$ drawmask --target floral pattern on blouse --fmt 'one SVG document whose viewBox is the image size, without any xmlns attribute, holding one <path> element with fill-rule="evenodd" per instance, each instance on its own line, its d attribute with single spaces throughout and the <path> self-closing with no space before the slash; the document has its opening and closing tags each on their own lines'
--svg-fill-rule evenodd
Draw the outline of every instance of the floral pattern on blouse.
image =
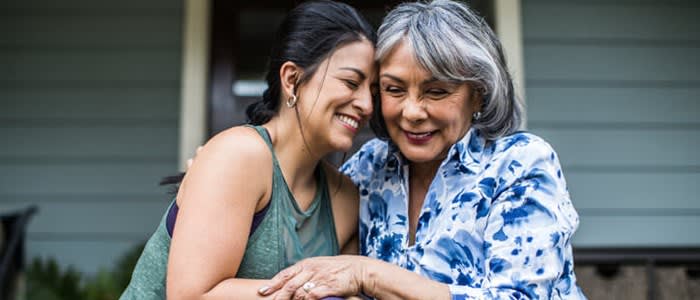
<svg viewBox="0 0 700 300">
<path fill-rule="evenodd" d="M 576 283 L 570 240 L 578 225 L 578 215 L 571 203 L 556 152 L 544 140 L 530 133 L 517 133 L 487 143 L 475 128 L 471 130 L 449 150 L 429 188 L 419 216 L 414 245 L 408 246 L 408 164 L 393 143 L 376 139 L 369 141 L 342 166 L 341 170 L 353 180 L 360 190 L 360 254 L 395 264 L 448 285 L 453 299 L 586 299 Z"/>
</svg>

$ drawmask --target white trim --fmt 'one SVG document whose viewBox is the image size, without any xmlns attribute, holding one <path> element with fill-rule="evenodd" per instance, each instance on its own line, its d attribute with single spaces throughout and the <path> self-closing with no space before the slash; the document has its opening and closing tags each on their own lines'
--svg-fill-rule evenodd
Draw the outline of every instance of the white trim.
<svg viewBox="0 0 700 300">
<path fill-rule="evenodd" d="M 184 170 L 186 160 L 194 155 L 196 148 L 204 143 L 206 136 L 206 104 L 208 75 L 210 20 L 210 0 L 185 0 L 183 35 L 183 50 L 181 84 L 181 103 L 179 137 L 179 169 Z"/>
<path fill-rule="evenodd" d="M 525 72 L 523 52 L 522 23 L 521 18 L 522 14 L 521 7 L 521 0 L 495 0 L 494 4 L 495 14 L 495 22 L 496 32 L 502 44 L 514 83 L 516 93 L 521 100 L 523 105 L 525 105 Z M 525 111 L 523 124 L 526 124 L 527 116 Z"/>
<path fill-rule="evenodd" d="M 236 96 L 261 97 L 267 87 L 267 83 L 262 80 L 236 80 L 233 85 L 232 93 Z"/>
</svg>

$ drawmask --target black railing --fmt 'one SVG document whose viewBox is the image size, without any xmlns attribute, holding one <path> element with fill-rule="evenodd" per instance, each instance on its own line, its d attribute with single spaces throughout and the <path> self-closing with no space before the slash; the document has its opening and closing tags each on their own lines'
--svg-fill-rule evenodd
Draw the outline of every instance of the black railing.
<svg viewBox="0 0 700 300">
<path fill-rule="evenodd" d="M 25 254 L 25 243 L 26 229 L 31 216 L 35 214 L 39 209 L 35 206 L 30 206 L 28 208 L 13 212 L 0 214 L 0 219 L 5 235 L 0 248 L 0 299 L 9 299 L 15 292 L 17 275 L 24 270 Z"/>
</svg>

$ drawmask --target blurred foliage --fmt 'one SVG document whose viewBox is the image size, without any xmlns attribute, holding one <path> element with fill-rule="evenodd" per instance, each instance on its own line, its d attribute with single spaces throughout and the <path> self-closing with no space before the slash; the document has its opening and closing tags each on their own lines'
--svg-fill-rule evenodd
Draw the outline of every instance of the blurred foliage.
<svg viewBox="0 0 700 300">
<path fill-rule="evenodd" d="M 27 282 L 27 300 L 116 300 L 129 283 L 133 269 L 145 245 L 142 243 L 130 249 L 116 261 L 112 269 L 101 268 L 96 274 L 90 276 L 82 274 L 70 266 L 62 270 L 54 258 L 43 259 L 37 256 L 28 267 L 26 272 Z"/>
</svg>

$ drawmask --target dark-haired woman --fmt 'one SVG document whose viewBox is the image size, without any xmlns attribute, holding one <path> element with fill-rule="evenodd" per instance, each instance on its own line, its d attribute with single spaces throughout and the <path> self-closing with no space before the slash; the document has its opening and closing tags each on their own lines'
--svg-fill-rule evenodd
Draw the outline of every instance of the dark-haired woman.
<svg viewBox="0 0 700 300">
<path fill-rule="evenodd" d="M 162 298 L 179 299 L 211 298 L 242 299 L 259 297 L 257 291 L 262 282 L 286 267 L 307 257 L 336 255 L 349 245 L 357 229 L 357 217 L 358 203 L 357 188 L 333 167 L 323 163 L 321 159 L 330 152 L 349 150 L 359 128 L 366 123 L 372 111 L 371 83 L 375 80 L 374 51 L 375 34 L 369 24 L 349 5 L 328 1 L 303 3 L 290 12 L 280 26 L 270 58 L 267 80 L 268 88 L 261 101 L 247 109 L 250 125 L 231 128 L 212 138 L 203 148 L 181 183 L 177 196 L 144 250 L 122 299 L 141 299 Z"/>
<path fill-rule="evenodd" d="M 376 119 L 372 126 L 379 138 L 367 143 L 345 163 L 342 169 L 357 185 L 360 191 L 359 236 L 360 256 L 344 255 L 306 259 L 285 270 L 266 284 L 268 294 L 279 290 L 274 299 L 317 299 L 331 295 L 355 295 L 361 292 L 378 299 L 586 299 L 576 282 L 571 242 L 579 220 L 569 195 L 558 155 L 548 143 L 534 134 L 519 131 L 522 109 L 514 95 L 513 86 L 499 41 L 485 22 L 461 0 L 435 0 L 403 3 L 388 13 L 378 31 L 376 58 L 379 64 L 379 100 L 375 105 Z"/>
</svg>

